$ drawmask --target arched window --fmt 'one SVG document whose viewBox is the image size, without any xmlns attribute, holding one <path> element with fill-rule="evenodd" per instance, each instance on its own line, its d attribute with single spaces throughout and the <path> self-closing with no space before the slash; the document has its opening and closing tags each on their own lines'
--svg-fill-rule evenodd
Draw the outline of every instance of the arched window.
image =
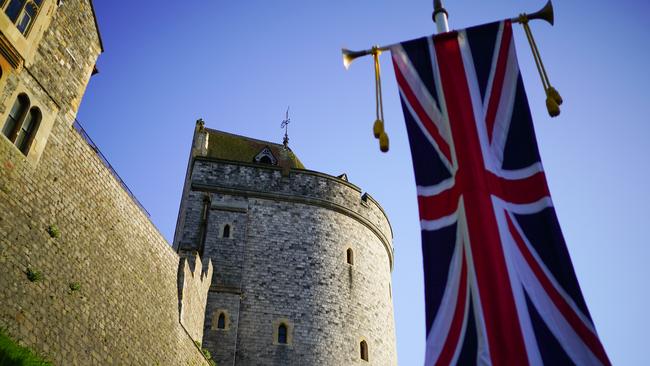
<svg viewBox="0 0 650 366">
<path fill-rule="evenodd" d="M 229 317 L 227 309 L 215 309 L 212 313 L 210 325 L 210 329 L 212 330 L 225 331 L 229 329 Z"/>
<path fill-rule="evenodd" d="M 217 329 L 221 329 L 221 330 L 225 329 L 225 324 L 226 318 L 225 320 L 225 315 L 224 313 L 220 313 L 218 318 L 217 325 Z"/>
<path fill-rule="evenodd" d="M 226 224 L 223 229 L 222 237 L 225 238 L 230 238 L 230 225 Z"/>
<path fill-rule="evenodd" d="M 29 98 L 24 94 L 20 94 L 13 105 L 11 109 L 3 127 L 3 134 L 10 140 L 14 143 L 19 127 L 19 123 L 23 118 L 27 111 L 29 107 Z"/>
<path fill-rule="evenodd" d="M 367 361 L 368 361 L 368 346 L 366 341 L 364 340 L 363 339 L 360 343 L 360 356 L 362 360 Z"/>
<path fill-rule="evenodd" d="M 34 139 L 37 130 L 40 124 L 41 118 L 41 113 L 39 109 L 35 107 L 32 107 L 26 117 L 17 135 L 15 143 L 24 155 L 27 155 Z"/>
<path fill-rule="evenodd" d="M 287 326 L 283 323 L 281 323 L 278 328 L 278 338 L 277 340 L 278 344 L 287 344 Z"/>
<path fill-rule="evenodd" d="M 39 12 L 43 0 L 10 0 L 3 5 L 4 11 L 5 13 L 23 35 L 27 35 Z"/>
<path fill-rule="evenodd" d="M 351 265 L 355 264 L 354 263 L 354 257 L 353 250 L 350 248 L 348 248 L 347 251 L 347 263 Z"/>
</svg>

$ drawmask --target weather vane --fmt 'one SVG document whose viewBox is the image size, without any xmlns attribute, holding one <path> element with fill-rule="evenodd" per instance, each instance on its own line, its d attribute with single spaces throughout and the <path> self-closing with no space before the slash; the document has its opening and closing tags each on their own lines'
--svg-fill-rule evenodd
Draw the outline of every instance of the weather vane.
<svg viewBox="0 0 650 366">
<path fill-rule="evenodd" d="M 288 126 L 291 121 L 289 117 L 289 109 L 290 107 L 288 106 L 286 113 L 285 119 L 283 120 L 280 127 L 285 129 L 285 133 L 283 141 L 284 148 L 288 148 L 289 139 L 288 134 Z"/>
</svg>

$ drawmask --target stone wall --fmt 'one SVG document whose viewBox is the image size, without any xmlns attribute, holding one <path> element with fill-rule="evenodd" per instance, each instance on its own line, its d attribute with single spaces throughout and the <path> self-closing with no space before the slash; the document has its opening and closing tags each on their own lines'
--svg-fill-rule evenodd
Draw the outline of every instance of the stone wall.
<svg viewBox="0 0 650 366">
<path fill-rule="evenodd" d="M 88 0 L 67 0 L 52 13 L 38 15 L 53 17 L 50 26 L 44 33 L 33 61 L 20 70 L 6 71 L 0 84 L 0 114 L 2 123 L 18 92 L 24 92 L 43 112 L 43 121 L 28 156 L 24 156 L 5 136 L 0 134 L 0 326 L 6 328 L 9 335 L 53 361 L 55 365 L 206 365 L 207 361 L 179 320 L 178 257 L 140 208 L 106 167 L 95 151 L 73 127 L 78 106 L 101 48 L 93 17 L 91 5 Z"/>
<path fill-rule="evenodd" d="M 198 254 L 194 254 L 194 256 L 189 258 L 182 258 L 178 271 L 180 321 L 187 331 L 192 339 L 201 343 L 203 335 L 204 317 L 206 307 L 208 292 L 210 286 L 213 273 L 213 269 L 211 261 L 207 259 L 206 271 L 202 271 L 202 262 Z"/>
<path fill-rule="evenodd" d="M 206 313 L 204 343 L 220 365 L 341 365 L 368 364 L 360 359 L 359 343 L 365 339 L 369 347 L 369 365 L 397 365 L 392 301 L 390 291 L 393 251 L 390 225 L 380 206 L 368 195 L 355 186 L 343 180 L 313 171 L 295 170 L 284 176 L 280 168 L 196 157 L 191 166 L 188 184 L 191 188 L 183 198 L 184 211 L 177 244 L 180 251 L 201 251 L 214 261 L 215 268 Z M 289 345 L 277 344 L 277 325 L 283 321 L 289 328 Z M 226 311 L 229 321 L 227 329 L 216 329 L 218 313 Z M 354 264 L 347 264 L 346 252 L 349 247 L 354 251 Z M 223 225 L 230 225 L 231 231 L 229 238 L 223 237 Z M 206 201 L 209 207 L 208 214 L 203 214 Z"/>
</svg>

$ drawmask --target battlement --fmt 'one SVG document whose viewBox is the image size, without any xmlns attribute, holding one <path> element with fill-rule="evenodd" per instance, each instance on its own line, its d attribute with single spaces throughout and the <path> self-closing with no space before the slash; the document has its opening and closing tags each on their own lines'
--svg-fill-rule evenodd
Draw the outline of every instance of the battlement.
<svg viewBox="0 0 650 366">
<path fill-rule="evenodd" d="M 287 173 L 280 167 L 248 163 L 236 162 L 208 157 L 196 156 L 194 160 L 190 181 L 192 190 L 232 195 L 262 198 L 299 203 L 327 208 L 353 218 L 370 229 L 384 245 L 392 269 L 393 263 L 392 230 L 385 211 L 368 193 L 362 193 L 361 189 L 344 179 L 315 171 L 300 169 L 292 169 Z"/>
<path fill-rule="evenodd" d="M 206 265 L 203 264 L 197 252 L 189 257 L 181 258 L 179 265 L 178 277 L 179 297 L 179 318 L 181 323 L 195 341 L 202 342 L 203 332 L 204 317 L 208 293 L 211 283 L 213 271 L 212 261 L 209 258 Z"/>
</svg>

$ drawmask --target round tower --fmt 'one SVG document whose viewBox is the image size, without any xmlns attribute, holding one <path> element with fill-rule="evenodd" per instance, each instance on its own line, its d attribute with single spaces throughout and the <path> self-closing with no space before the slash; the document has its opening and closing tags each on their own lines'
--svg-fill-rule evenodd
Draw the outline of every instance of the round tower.
<svg viewBox="0 0 650 366">
<path fill-rule="evenodd" d="M 393 264 L 392 233 L 387 217 L 377 202 L 348 181 L 345 175 L 335 177 L 305 169 L 291 150 L 284 146 L 208 129 L 200 125 L 196 129 L 174 243 L 180 253 L 196 252 L 213 260 L 214 274 L 206 308 L 203 347 L 209 350 L 219 365 L 397 365 L 391 285 L 391 273 Z"/>
</svg>

